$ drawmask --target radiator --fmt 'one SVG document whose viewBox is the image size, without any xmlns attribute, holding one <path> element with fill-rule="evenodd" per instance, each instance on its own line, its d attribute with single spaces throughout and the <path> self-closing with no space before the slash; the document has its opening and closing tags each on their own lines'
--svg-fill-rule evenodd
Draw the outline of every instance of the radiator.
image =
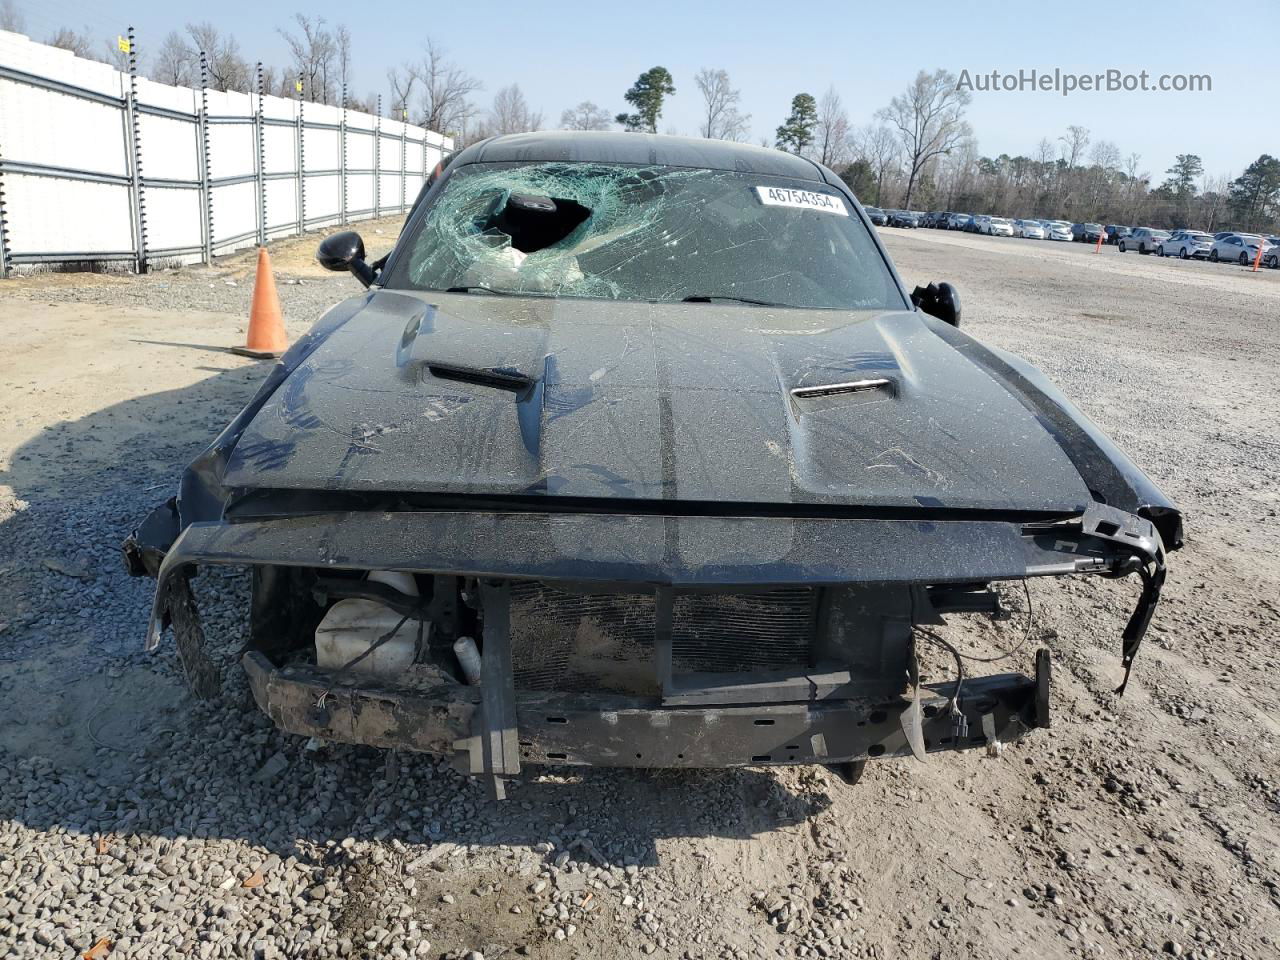
<svg viewBox="0 0 1280 960">
<path fill-rule="evenodd" d="M 516 689 L 536 691 L 611 692 L 651 695 L 658 693 L 654 659 L 657 604 L 653 593 L 586 592 L 539 582 L 524 582 L 511 585 L 511 646 Z M 809 588 L 790 588 L 751 593 L 676 593 L 672 613 L 672 659 L 674 673 L 759 671 L 809 667 L 817 614 L 817 591 Z"/>
</svg>

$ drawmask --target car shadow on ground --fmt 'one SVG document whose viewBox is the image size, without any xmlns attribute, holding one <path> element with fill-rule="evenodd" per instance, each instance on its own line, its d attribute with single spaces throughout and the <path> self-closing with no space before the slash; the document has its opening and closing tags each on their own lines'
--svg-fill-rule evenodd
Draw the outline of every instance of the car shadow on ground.
<svg viewBox="0 0 1280 960">
<path fill-rule="evenodd" d="M 452 843 L 474 850 L 552 843 L 547 859 L 571 848 L 590 863 L 655 864 L 660 839 L 684 836 L 746 837 L 803 823 L 828 805 L 827 778 L 795 771 L 776 774 L 764 769 L 688 771 L 585 769 L 531 770 L 510 788 L 510 800 L 495 804 L 476 781 L 456 773 L 442 760 L 337 744 L 308 752 L 301 738 L 280 733 L 254 706 L 237 659 L 244 643 L 247 578 L 243 571 L 219 568 L 203 572 L 194 582 L 211 653 L 222 676 L 223 696 L 203 703 L 187 692 L 169 635 L 153 655 L 141 650 L 154 583 L 125 574 L 119 544 L 150 508 L 171 494 L 180 471 L 252 395 L 270 365 L 256 364 L 220 371 L 184 388 L 141 396 L 49 427 L 15 450 L 0 478 L 20 502 L 0 530 L 0 701 L 0 818 L 85 839 L 144 835 L 241 840 L 270 853 L 316 861 L 346 854 L 339 842 L 348 837 L 416 845 Z"/>
</svg>

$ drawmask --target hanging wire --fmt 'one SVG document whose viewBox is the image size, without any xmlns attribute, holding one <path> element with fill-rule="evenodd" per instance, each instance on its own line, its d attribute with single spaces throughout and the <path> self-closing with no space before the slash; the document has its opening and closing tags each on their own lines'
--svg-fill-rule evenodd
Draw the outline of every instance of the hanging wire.
<svg viewBox="0 0 1280 960">
<path fill-rule="evenodd" d="M 916 624 L 913 628 L 918 634 L 951 654 L 955 662 L 957 678 L 949 703 L 949 708 L 959 735 L 967 735 L 967 723 L 959 706 L 962 685 L 965 677 L 964 664 L 966 660 L 978 663 L 996 663 L 1014 656 L 1023 648 L 1031 636 L 1034 623 L 1034 612 L 1027 578 L 1022 578 L 1022 583 L 1026 600 L 1026 622 L 1023 635 L 1016 645 L 996 656 L 986 657 L 963 653 L 954 645 L 927 627 Z"/>
<path fill-rule="evenodd" d="M 1018 653 L 1025 645 L 1031 636 L 1034 623 L 1034 612 L 1027 578 L 1023 578 L 1022 582 L 1027 606 L 1025 629 L 1022 637 L 1014 647 L 994 657 L 981 657 L 970 654 L 956 654 L 967 660 L 979 663 L 995 663 L 1009 658 Z"/>
</svg>

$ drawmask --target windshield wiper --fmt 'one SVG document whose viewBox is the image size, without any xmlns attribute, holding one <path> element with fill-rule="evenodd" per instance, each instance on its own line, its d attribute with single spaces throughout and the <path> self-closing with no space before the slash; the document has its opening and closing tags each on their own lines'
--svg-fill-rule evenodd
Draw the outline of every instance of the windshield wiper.
<svg viewBox="0 0 1280 960">
<path fill-rule="evenodd" d="M 690 295 L 683 298 L 682 302 L 691 303 L 709 303 L 717 301 L 730 301 L 756 305 L 776 307 L 786 307 L 786 304 L 730 295 L 720 295 Z"/>
<path fill-rule="evenodd" d="M 523 290 L 502 290 L 476 285 L 478 286 L 456 286 L 447 288 L 442 292 L 453 293 L 477 293 L 498 296 L 555 299 L 557 294 L 550 292 Z"/>
<path fill-rule="evenodd" d="M 524 295 L 508 291 L 496 290 L 492 288 L 480 286 L 453 286 L 446 289 L 444 292 L 453 293 L 481 293 L 502 296 Z"/>
</svg>

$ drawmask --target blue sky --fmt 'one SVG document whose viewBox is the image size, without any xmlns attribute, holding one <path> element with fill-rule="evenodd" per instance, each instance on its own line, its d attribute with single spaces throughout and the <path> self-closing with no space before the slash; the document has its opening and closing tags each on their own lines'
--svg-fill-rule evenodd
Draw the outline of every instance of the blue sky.
<svg viewBox="0 0 1280 960">
<path fill-rule="evenodd" d="M 1272 0 L 1254 0 L 1240 8 L 1167 0 L 1162 3 L 962 3 L 822 4 L 802 7 L 748 1 L 692 0 L 638 4 L 472 0 L 464 3 L 384 2 L 366 4 L 312 2 L 307 12 L 348 24 L 355 38 L 356 90 L 384 91 L 386 67 L 417 56 L 423 38 L 431 36 L 486 85 L 477 101 L 486 104 L 498 87 L 518 81 L 532 105 L 552 125 L 563 109 L 587 98 L 616 113 L 626 106 L 621 96 L 640 72 L 658 63 L 672 71 L 677 89 L 659 127 L 694 134 L 699 118 L 694 75 L 703 66 L 725 68 L 743 95 L 743 109 L 752 115 L 754 139 L 774 133 L 795 93 L 837 87 L 855 124 L 864 124 L 922 68 L 977 72 L 1044 69 L 1089 73 L 1115 68 L 1127 72 L 1211 74 L 1214 88 L 1209 93 L 975 93 L 968 115 L 984 155 L 1032 153 L 1042 136 L 1054 139 L 1071 123 L 1088 127 L 1094 140 L 1111 140 L 1125 156 L 1135 151 L 1158 183 L 1177 152 L 1198 153 L 1210 174 L 1237 174 L 1262 152 L 1280 153 L 1280 115 L 1274 49 L 1280 6 Z M 149 0 L 58 0 L 52 3 L 15 0 L 35 40 L 63 24 L 109 36 L 133 22 L 144 48 L 190 19 L 207 19 L 237 35 L 245 58 L 284 65 L 288 55 L 275 27 L 287 25 L 297 5 L 227 0 L 201 8 Z"/>
</svg>

